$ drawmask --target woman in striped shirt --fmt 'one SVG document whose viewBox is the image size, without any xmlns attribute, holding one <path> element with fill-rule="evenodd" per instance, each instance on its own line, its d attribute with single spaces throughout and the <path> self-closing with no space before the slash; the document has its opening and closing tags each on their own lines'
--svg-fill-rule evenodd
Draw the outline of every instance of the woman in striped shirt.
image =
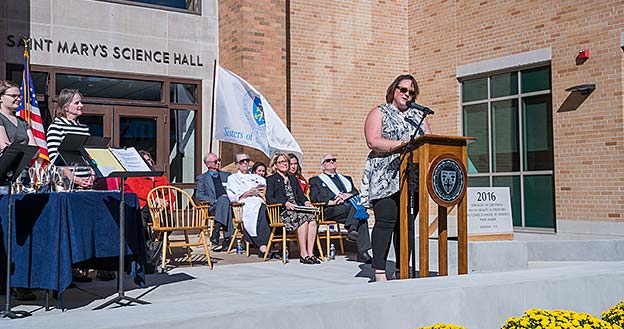
<svg viewBox="0 0 624 329">
<path fill-rule="evenodd" d="M 83 114 L 82 94 L 76 89 L 64 89 L 59 93 L 58 102 L 58 106 L 55 113 L 55 117 L 53 121 L 49 126 L 46 134 L 49 156 L 51 163 L 55 161 L 58 156 L 58 148 L 67 134 L 85 135 L 90 137 L 89 126 L 80 123 L 77 118 Z M 93 184 L 92 170 L 88 167 L 84 166 L 78 166 L 74 167 L 64 167 L 64 173 L 67 178 L 73 181 L 76 187 L 80 189 L 91 188 Z"/>
</svg>

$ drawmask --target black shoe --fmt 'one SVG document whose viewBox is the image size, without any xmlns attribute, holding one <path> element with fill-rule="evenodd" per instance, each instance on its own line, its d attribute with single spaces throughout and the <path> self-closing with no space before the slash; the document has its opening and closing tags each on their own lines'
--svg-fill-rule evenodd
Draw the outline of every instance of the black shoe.
<svg viewBox="0 0 624 329">
<path fill-rule="evenodd" d="M 37 296 L 33 293 L 31 289 L 27 288 L 13 288 L 12 293 L 13 297 L 17 300 L 22 301 L 32 301 L 37 299 Z"/>
<path fill-rule="evenodd" d="M 213 245 L 212 251 L 217 252 L 223 251 L 227 250 L 227 246 L 225 249 L 221 244 L 215 244 L 217 245 Z"/>
<path fill-rule="evenodd" d="M 317 257 L 313 255 L 308 257 L 312 262 L 312 264 L 321 264 L 321 260 Z"/>
<path fill-rule="evenodd" d="M 108 271 L 98 270 L 96 277 L 97 280 L 102 281 L 108 281 L 116 279 L 116 275 L 114 271 Z"/>
<path fill-rule="evenodd" d="M 309 256 L 307 257 L 301 257 L 300 259 L 300 263 L 307 264 L 315 264 L 314 260 L 312 260 Z"/>
<path fill-rule="evenodd" d="M 356 242 L 358 238 L 359 235 L 357 231 L 355 230 L 349 230 L 349 231 L 346 238 L 348 242 L 349 241 L 352 242 Z"/>
<path fill-rule="evenodd" d="M 222 243 L 222 250 L 224 250 L 224 251 L 228 249 L 231 241 L 231 237 L 227 238 L 224 238 L 223 242 Z M 236 248 L 236 245 L 232 246 L 235 248 Z"/>
<path fill-rule="evenodd" d="M 367 251 L 359 253 L 358 254 L 356 258 L 356 261 L 360 263 L 370 264 L 372 262 L 372 258 L 368 253 Z"/>
<path fill-rule="evenodd" d="M 210 241 L 213 247 L 215 247 L 219 245 L 219 239 L 214 237 L 212 237 L 211 236 Z"/>
</svg>

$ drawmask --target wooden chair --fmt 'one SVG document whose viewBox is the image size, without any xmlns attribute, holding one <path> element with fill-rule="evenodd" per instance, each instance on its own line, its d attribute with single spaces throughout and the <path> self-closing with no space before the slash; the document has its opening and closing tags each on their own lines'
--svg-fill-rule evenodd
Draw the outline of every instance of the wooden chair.
<svg viewBox="0 0 624 329">
<path fill-rule="evenodd" d="M 245 246 L 246 252 L 246 256 L 249 257 L 250 251 L 250 243 L 244 240 L 244 228 L 242 216 L 243 214 L 243 209 L 244 203 L 240 202 L 232 202 L 231 205 L 233 213 L 233 219 L 232 217 L 234 228 L 235 228 L 234 233 L 228 247 L 226 253 L 230 253 L 230 252 L 234 245 L 235 239 L 241 239 Z"/>
<path fill-rule="evenodd" d="M 314 203 L 314 206 L 319 208 L 320 210 L 317 214 L 319 230 L 319 234 L 323 234 L 326 244 L 326 251 L 327 259 L 329 259 L 330 248 L 331 240 L 339 240 L 340 253 L 344 256 L 344 245 L 343 240 L 346 238 L 342 235 L 341 228 L 341 224 L 334 220 L 329 220 L 325 219 L 324 211 L 326 206 L 326 203 Z M 325 230 L 324 232 L 320 231 L 322 226 L 324 226 Z M 332 225 L 337 231 L 331 229 Z"/>
<path fill-rule="evenodd" d="M 296 231 L 290 232 L 286 231 L 285 225 L 281 222 L 280 217 L 282 206 L 281 204 L 273 204 L 271 205 L 266 205 L 267 209 L 271 232 L 264 256 L 264 260 L 266 261 L 268 257 L 273 241 L 281 241 L 282 245 L 282 260 L 285 265 L 287 261 L 286 256 L 287 241 L 297 241 L 299 250 L 301 249 Z M 316 239 L 317 247 L 319 251 L 321 258 L 324 258 L 320 240 L 317 233 Z"/>
<path fill-rule="evenodd" d="M 192 267 L 191 246 L 198 246 L 203 245 L 209 268 L 212 269 L 212 263 L 208 247 L 206 241 L 205 232 L 210 230 L 209 224 L 208 205 L 196 205 L 189 194 L 181 189 L 171 186 L 160 186 L 153 189 L 149 192 L 147 200 L 152 218 L 153 226 L 153 230 L 161 234 L 163 243 L 162 250 L 162 268 L 165 269 L 167 249 L 171 255 L 171 247 L 185 247 L 189 261 L 190 266 Z M 189 240 L 189 231 L 199 231 L 198 237 L 198 241 L 191 243 Z M 176 231 L 181 231 L 184 235 L 184 239 L 172 239 L 171 234 Z M 158 199 L 163 199 L 168 200 L 168 205 L 164 207 L 158 205 Z"/>
</svg>

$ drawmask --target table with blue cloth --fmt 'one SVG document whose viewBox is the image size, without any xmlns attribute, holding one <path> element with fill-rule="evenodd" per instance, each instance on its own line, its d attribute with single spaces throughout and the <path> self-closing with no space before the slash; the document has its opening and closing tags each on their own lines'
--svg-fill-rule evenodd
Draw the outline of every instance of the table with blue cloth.
<svg viewBox="0 0 624 329">
<path fill-rule="evenodd" d="M 72 283 L 72 267 L 112 270 L 117 270 L 119 250 L 119 229 L 120 193 L 107 191 L 81 191 L 75 192 L 24 194 L 13 195 L 13 225 L 11 286 L 16 287 L 50 289 L 59 291 L 59 296 Z M 135 193 L 125 193 L 125 218 L 126 260 L 127 268 L 132 269 L 135 281 L 141 288 L 145 286 L 143 266 L 145 261 L 145 240 L 138 199 Z M 0 200 L 1 235 L 4 241 L 0 246 L 0 275 L 4 286 L 6 269 L 6 251 L 8 219 L 8 195 L 1 195 Z"/>
</svg>

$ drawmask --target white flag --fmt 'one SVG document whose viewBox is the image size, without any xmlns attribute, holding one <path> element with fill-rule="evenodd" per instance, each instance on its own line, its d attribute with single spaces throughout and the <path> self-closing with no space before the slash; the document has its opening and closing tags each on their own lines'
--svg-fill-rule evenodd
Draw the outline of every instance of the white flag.
<svg viewBox="0 0 624 329">
<path fill-rule="evenodd" d="M 295 153 L 303 162 L 301 149 L 289 131 L 280 119 L 264 96 L 250 84 L 235 74 L 218 65 L 215 99 L 215 139 L 255 148 L 260 150 L 269 157 L 277 152 L 284 153 Z"/>
</svg>

